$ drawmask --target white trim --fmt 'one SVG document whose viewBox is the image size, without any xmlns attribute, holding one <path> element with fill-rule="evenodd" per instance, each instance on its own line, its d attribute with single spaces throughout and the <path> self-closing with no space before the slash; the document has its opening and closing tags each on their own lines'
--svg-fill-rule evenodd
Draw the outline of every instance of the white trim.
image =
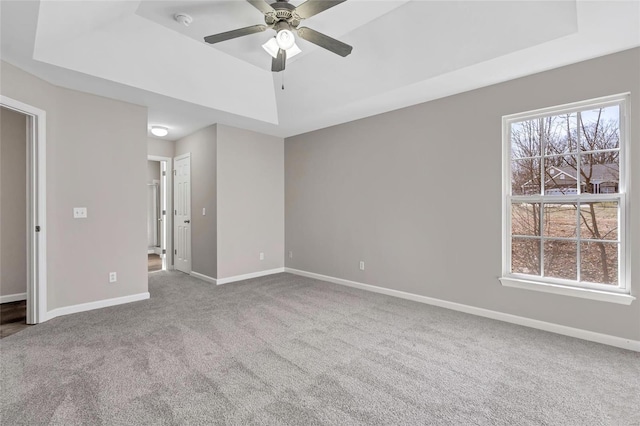
<svg viewBox="0 0 640 426">
<path fill-rule="evenodd" d="M 28 172 L 29 184 L 27 201 L 28 205 L 27 218 L 28 251 L 27 314 L 27 324 L 36 324 L 47 320 L 47 245 L 46 238 L 47 234 L 46 215 L 46 111 L 0 94 L 0 105 L 29 116 L 28 125 Z M 41 231 L 36 234 L 35 229 L 36 224 L 41 227 Z"/>
<path fill-rule="evenodd" d="M 8 295 L 0 296 L 0 304 L 5 303 L 15 302 L 18 301 L 27 300 L 27 293 L 25 292 L 26 293 L 12 294 Z"/>
<path fill-rule="evenodd" d="M 149 299 L 151 294 L 147 292 L 142 293 L 126 296 L 108 299 L 92 302 L 74 305 L 55 309 L 51 311 L 47 312 L 47 321 L 60 316 L 98 309 Z"/>
<path fill-rule="evenodd" d="M 189 151 L 188 153 L 182 154 L 175 157 L 173 157 L 174 161 L 180 160 L 182 159 L 189 158 L 191 157 L 191 153 Z"/>
<path fill-rule="evenodd" d="M 219 279 L 216 280 L 217 285 L 221 285 L 239 281 L 251 279 L 284 272 L 286 268 L 282 267 L 278 268 L 240 275 Z"/>
<path fill-rule="evenodd" d="M 537 329 L 621 348 L 640 352 L 640 341 L 595 332 L 523 317 L 443 300 L 357 282 L 290 268 L 285 268 L 285 272 L 364 290 L 427 304 L 466 313 L 492 319 Z"/>
<path fill-rule="evenodd" d="M 601 97 L 565 104 L 558 106 L 547 107 L 529 111 L 502 116 L 510 122 L 544 117 L 552 114 L 557 115 L 561 115 L 565 113 L 587 110 L 593 106 L 593 104 L 598 104 L 598 107 L 602 105 L 603 107 L 612 106 L 627 100 L 631 92 L 625 92 L 617 94 Z"/>
<path fill-rule="evenodd" d="M 216 279 L 206 275 L 198 273 L 198 272 L 193 271 L 189 274 L 192 276 L 201 280 L 211 283 L 215 285 L 217 284 L 217 280 Z"/>
<path fill-rule="evenodd" d="M 166 253 L 163 262 L 166 270 L 173 270 L 173 240 L 174 236 L 173 223 L 173 207 L 172 203 L 173 199 L 173 158 L 153 155 L 148 155 L 146 159 L 153 161 L 166 162 L 166 182 L 164 192 L 166 207 L 166 217 L 164 222 L 165 230 L 165 247 Z"/>
<path fill-rule="evenodd" d="M 523 279 L 518 279 L 510 277 L 502 277 L 498 278 L 503 286 L 563 295 L 581 298 L 608 302 L 626 305 L 630 305 L 636 298 L 628 294 L 622 293 L 617 293 L 584 288 L 571 287 Z"/>
</svg>

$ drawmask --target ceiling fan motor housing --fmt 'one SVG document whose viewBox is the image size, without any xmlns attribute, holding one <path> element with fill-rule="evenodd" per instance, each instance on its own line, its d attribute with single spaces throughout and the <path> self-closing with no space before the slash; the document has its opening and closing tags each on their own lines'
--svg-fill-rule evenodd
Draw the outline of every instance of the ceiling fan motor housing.
<svg viewBox="0 0 640 426">
<path fill-rule="evenodd" d="M 295 12 L 296 7 L 288 3 L 288 0 L 279 0 L 274 3 L 270 5 L 275 11 L 275 13 L 265 14 L 265 22 L 269 25 L 273 25 L 282 21 L 285 21 L 295 28 L 300 24 L 301 20 L 299 16 Z"/>
</svg>

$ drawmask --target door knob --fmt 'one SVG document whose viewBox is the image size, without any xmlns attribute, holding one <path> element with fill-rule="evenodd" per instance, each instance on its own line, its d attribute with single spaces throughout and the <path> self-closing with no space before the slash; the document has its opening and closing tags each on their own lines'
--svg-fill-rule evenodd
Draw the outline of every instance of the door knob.
<svg viewBox="0 0 640 426">
<path fill-rule="evenodd" d="M 190 223 L 190 220 L 185 220 L 184 223 Z"/>
</svg>

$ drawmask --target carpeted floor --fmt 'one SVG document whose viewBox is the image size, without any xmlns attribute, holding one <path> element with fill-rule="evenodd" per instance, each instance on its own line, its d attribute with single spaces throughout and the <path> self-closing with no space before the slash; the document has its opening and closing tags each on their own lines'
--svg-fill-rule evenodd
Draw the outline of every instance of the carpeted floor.
<svg viewBox="0 0 640 426">
<path fill-rule="evenodd" d="M 289 424 L 293 425 L 412 424 L 462 425 L 489 424 L 516 425 L 640 425 L 640 354 L 399 299 L 287 274 L 280 274 L 217 287 L 176 272 L 160 272 L 150 276 L 151 300 L 58 318 L 1 340 L 2 370 L 1 423 L 8 425 L 73 424 L 102 425 L 167 424 Z"/>
</svg>

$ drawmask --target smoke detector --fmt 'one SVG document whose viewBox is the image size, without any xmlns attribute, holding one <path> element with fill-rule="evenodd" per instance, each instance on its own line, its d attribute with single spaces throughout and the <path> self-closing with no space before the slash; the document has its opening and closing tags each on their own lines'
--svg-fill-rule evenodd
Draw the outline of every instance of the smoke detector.
<svg viewBox="0 0 640 426">
<path fill-rule="evenodd" d="M 177 13 L 179 14 L 174 15 L 174 19 L 179 23 L 187 27 L 193 22 L 193 18 L 190 15 L 182 13 Z"/>
</svg>

